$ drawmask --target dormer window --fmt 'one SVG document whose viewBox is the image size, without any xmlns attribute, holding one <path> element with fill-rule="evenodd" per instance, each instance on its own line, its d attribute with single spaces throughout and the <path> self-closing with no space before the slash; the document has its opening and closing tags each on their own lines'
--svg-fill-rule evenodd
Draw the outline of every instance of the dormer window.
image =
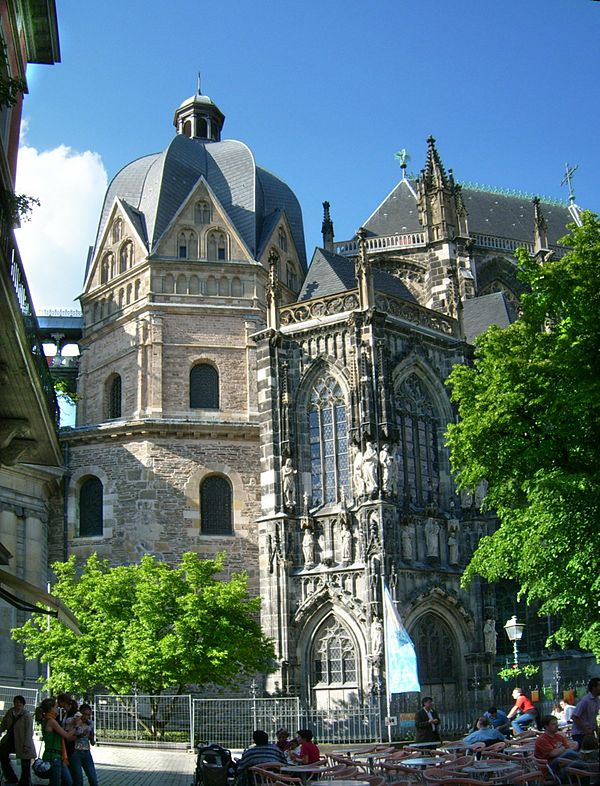
<svg viewBox="0 0 600 786">
<path fill-rule="evenodd" d="M 292 262 L 287 262 L 287 284 L 288 288 L 295 291 L 297 288 L 297 276 L 295 267 Z"/>
<path fill-rule="evenodd" d="M 112 229 L 112 244 L 117 243 L 121 240 L 122 236 L 123 228 L 123 224 L 122 219 L 118 218 L 113 222 Z"/>
<path fill-rule="evenodd" d="M 218 231 L 211 231 L 207 238 L 207 256 L 209 261 L 225 261 L 227 258 L 227 239 L 225 233 Z"/>
<path fill-rule="evenodd" d="M 288 248 L 287 236 L 284 230 L 280 228 L 278 234 L 278 243 L 279 247 L 283 252 L 287 252 Z"/>
<path fill-rule="evenodd" d="M 210 224 L 212 219 L 211 212 L 211 207 L 209 203 L 205 201 L 197 201 L 194 207 L 194 223 L 198 226 Z"/>
</svg>

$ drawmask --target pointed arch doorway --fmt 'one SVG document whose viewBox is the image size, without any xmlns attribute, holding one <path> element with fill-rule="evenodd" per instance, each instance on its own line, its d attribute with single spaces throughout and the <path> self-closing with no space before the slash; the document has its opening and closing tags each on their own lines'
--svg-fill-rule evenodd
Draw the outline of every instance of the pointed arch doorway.
<svg viewBox="0 0 600 786">
<path fill-rule="evenodd" d="M 433 697 L 434 702 L 444 706 L 454 705 L 460 697 L 461 673 L 457 638 L 448 624 L 440 615 L 427 611 L 417 622 L 411 634 L 416 649 L 421 690 L 421 694 Z"/>
</svg>

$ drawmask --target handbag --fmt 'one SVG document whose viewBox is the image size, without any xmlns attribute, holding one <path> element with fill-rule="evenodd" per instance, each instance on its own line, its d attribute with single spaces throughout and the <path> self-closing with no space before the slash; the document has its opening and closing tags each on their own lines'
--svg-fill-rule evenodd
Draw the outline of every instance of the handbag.
<svg viewBox="0 0 600 786">
<path fill-rule="evenodd" d="M 41 742 L 38 757 L 33 761 L 32 766 L 33 771 L 39 778 L 44 779 L 49 779 L 51 774 L 51 763 L 42 759 L 41 756 L 43 742 Z"/>
</svg>

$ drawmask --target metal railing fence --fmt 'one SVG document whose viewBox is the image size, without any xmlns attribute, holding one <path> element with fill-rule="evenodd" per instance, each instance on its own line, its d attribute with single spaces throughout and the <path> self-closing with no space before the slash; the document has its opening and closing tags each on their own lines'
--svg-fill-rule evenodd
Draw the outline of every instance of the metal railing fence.
<svg viewBox="0 0 600 786">
<path fill-rule="evenodd" d="M 301 727 L 301 715 L 300 702 L 297 697 L 283 698 L 193 699 L 193 738 L 196 744 L 206 744 L 217 743 L 229 748 L 247 748 L 251 743 L 253 729 L 263 729 L 273 741 L 279 728 L 287 728 L 293 733 Z"/>
<path fill-rule="evenodd" d="M 192 699 L 190 695 L 165 695 L 155 696 L 138 694 L 130 695 L 113 695 L 106 694 L 94 696 L 94 714 L 96 734 L 99 741 L 115 744 L 136 744 L 157 747 L 188 748 L 193 747 L 192 725 Z"/>
<path fill-rule="evenodd" d="M 15 686 L 0 685 L 0 712 L 2 714 L 13 706 L 13 700 L 14 696 L 19 695 L 23 696 L 26 701 L 26 710 L 33 713 L 38 703 L 39 692 L 37 689 Z"/>
</svg>

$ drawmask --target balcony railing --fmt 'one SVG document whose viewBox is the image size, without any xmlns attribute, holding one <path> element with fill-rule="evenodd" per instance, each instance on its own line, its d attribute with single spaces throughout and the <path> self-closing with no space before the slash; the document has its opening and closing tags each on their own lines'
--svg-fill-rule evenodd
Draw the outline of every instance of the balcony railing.
<svg viewBox="0 0 600 786">
<path fill-rule="evenodd" d="M 396 249 L 419 248 L 425 246 L 425 232 L 413 232 L 410 233 L 371 237 L 366 239 L 368 253 L 386 252 Z M 335 250 L 337 254 L 344 256 L 352 256 L 357 254 L 358 250 L 358 240 L 351 240 L 336 244 Z"/>
<path fill-rule="evenodd" d="M 37 371 L 50 415 L 55 423 L 59 425 L 59 409 L 51 375 L 39 336 L 37 319 L 17 245 L 14 236 L 12 223 L 8 219 L 4 210 L 0 209 L 0 243 L 4 262 L 7 266 L 12 284 L 21 314 L 24 328 L 33 361 Z"/>
</svg>

